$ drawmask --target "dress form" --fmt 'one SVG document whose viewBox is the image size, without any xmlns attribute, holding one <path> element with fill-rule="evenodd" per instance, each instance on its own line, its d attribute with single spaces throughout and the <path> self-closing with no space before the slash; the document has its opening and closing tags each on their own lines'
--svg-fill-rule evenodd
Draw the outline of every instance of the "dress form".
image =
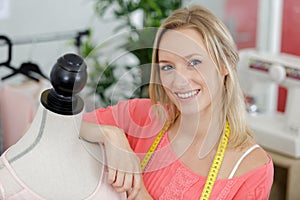
<svg viewBox="0 0 300 200">
<path fill-rule="evenodd" d="M 9 148 L 5 154 L 6 159 L 15 172 L 18 177 L 24 183 L 40 197 L 44 199 L 62 200 L 69 199 L 87 199 L 100 187 L 106 184 L 104 161 L 104 149 L 97 144 L 92 144 L 82 141 L 78 138 L 81 123 L 83 108 L 83 102 L 77 94 L 84 86 L 86 82 L 86 66 L 82 59 L 74 54 L 66 54 L 58 60 L 51 72 L 50 80 L 54 88 L 44 91 L 41 96 L 41 102 L 32 124 L 21 139 L 15 144 Z M 13 192 L 19 189 L 15 180 L 6 180 L 4 187 L 8 192 Z M 110 189 L 111 199 L 125 199 L 125 194 L 119 194 Z M 0 166 L 0 178 L 5 176 L 5 168 Z"/>
</svg>

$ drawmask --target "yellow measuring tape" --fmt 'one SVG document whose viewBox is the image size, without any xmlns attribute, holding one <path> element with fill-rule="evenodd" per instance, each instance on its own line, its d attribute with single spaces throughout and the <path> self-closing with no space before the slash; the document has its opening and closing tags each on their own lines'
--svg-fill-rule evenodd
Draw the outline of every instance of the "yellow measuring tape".
<svg viewBox="0 0 300 200">
<path fill-rule="evenodd" d="M 226 121 L 225 131 L 222 135 L 222 137 L 219 144 L 217 152 L 215 156 L 211 167 L 209 173 L 203 190 L 201 195 L 200 200 L 208 200 L 212 191 L 213 187 L 219 171 L 220 167 L 222 163 L 227 145 L 230 134 L 230 126 L 227 120 Z"/>
<path fill-rule="evenodd" d="M 227 120 L 226 119 L 226 124 L 224 133 L 223 133 L 215 156 L 206 181 L 200 200 L 208 200 L 212 191 L 213 187 L 219 171 L 221 165 L 223 160 L 228 141 L 230 134 L 230 126 Z M 158 134 L 154 141 L 141 163 L 141 168 L 143 172 L 148 163 L 165 133 L 168 128 L 169 128 L 169 124 L 167 122 L 162 129 Z"/>
<path fill-rule="evenodd" d="M 141 168 L 143 172 L 144 170 L 152 156 L 161 140 L 164 135 L 164 134 L 167 130 L 169 127 L 169 123 L 166 123 L 159 133 L 158 134 L 150 148 L 147 153 L 143 159 L 141 163 Z"/>
</svg>

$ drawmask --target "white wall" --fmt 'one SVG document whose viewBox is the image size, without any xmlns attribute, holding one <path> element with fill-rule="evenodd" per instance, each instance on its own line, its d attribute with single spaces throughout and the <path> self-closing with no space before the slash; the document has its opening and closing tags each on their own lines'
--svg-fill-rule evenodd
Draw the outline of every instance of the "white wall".
<svg viewBox="0 0 300 200">
<path fill-rule="evenodd" d="M 86 29 L 91 26 L 96 30 L 96 40 L 100 42 L 111 36 L 115 23 L 102 21 L 97 17 L 95 16 L 93 0 L 0 0 L 0 7 L 5 2 L 9 4 L 9 7 L 5 9 L 8 14 L 7 17 L 0 18 L 0 35 L 4 35 L 8 36 L 13 40 L 19 41 L 25 39 L 32 39 L 50 34 L 57 33 L 63 33 Z M 62 55 L 68 52 L 76 52 L 76 50 L 70 43 L 71 40 L 62 40 L 58 41 L 38 43 L 32 43 L 24 45 L 17 45 L 13 46 L 13 54 L 12 65 L 19 67 L 21 63 L 29 60 L 38 64 L 45 73 L 48 74 L 57 58 Z M 6 48 L 0 45 L 0 62 L 6 59 Z M 9 73 L 11 73 L 3 67 L 0 67 L 0 78 Z"/>
<path fill-rule="evenodd" d="M 223 15 L 225 2 L 227 0 L 208 1 L 210 0 L 183 0 L 183 4 L 184 6 L 193 5 L 200 5 L 205 7 L 215 14 L 217 16 L 222 19 Z"/>
</svg>

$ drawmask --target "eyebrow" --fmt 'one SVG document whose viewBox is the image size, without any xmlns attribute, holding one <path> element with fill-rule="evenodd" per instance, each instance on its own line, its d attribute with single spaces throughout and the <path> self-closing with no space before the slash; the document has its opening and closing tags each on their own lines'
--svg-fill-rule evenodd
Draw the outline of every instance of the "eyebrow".
<svg viewBox="0 0 300 200">
<path fill-rule="evenodd" d="M 182 57 L 182 58 L 186 58 L 184 59 L 187 60 L 194 56 L 198 56 L 205 57 L 201 54 L 197 53 L 193 53 Z M 171 61 L 165 60 L 158 60 L 159 63 L 168 63 Z"/>
<path fill-rule="evenodd" d="M 197 53 L 192 53 L 194 54 L 191 54 L 183 57 L 188 59 L 194 56 L 198 56 L 205 57 L 201 54 Z"/>
<path fill-rule="evenodd" d="M 163 60 L 159 60 L 158 63 L 169 63 L 171 61 Z"/>
</svg>

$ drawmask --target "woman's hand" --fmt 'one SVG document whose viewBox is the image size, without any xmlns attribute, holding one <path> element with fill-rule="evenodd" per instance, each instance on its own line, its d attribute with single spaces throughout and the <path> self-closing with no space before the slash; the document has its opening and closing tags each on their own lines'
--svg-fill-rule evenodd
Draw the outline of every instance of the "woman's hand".
<svg viewBox="0 0 300 200">
<path fill-rule="evenodd" d="M 136 155 L 132 150 L 124 133 L 121 129 L 111 126 L 104 126 L 104 144 L 106 152 L 108 169 L 108 182 L 114 187 L 117 192 L 124 192 L 131 191 L 130 196 L 129 194 L 128 199 L 134 199 L 138 193 L 141 187 L 141 180 L 142 182 L 140 163 L 139 159 Z"/>
<path fill-rule="evenodd" d="M 142 180 L 141 188 L 138 193 L 137 196 L 135 196 L 134 200 L 153 200 L 153 199 L 148 192 L 143 183 L 143 182 Z M 128 197 L 131 196 L 131 195 L 133 191 L 129 191 L 131 190 L 127 191 L 127 195 Z M 129 200 L 129 198 L 127 199 Z"/>
<path fill-rule="evenodd" d="M 131 148 L 125 135 L 123 131 L 117 127 L 104 125 L 94 124 L 83 122 L 81 128 L 80 132 L 80 136 L 86 140 L 92 142 L 98 142 L 104 145 L 107 160 L 106 164 L 108 169 L 108 183 L 112 185 L 117 192 L 127 192 L 128 195 L 128 199 L 135 199 L 137 196 L 142 186 L 142 181 L 140 163 L 139 159 L 136 155 Z"/>
</svg>

